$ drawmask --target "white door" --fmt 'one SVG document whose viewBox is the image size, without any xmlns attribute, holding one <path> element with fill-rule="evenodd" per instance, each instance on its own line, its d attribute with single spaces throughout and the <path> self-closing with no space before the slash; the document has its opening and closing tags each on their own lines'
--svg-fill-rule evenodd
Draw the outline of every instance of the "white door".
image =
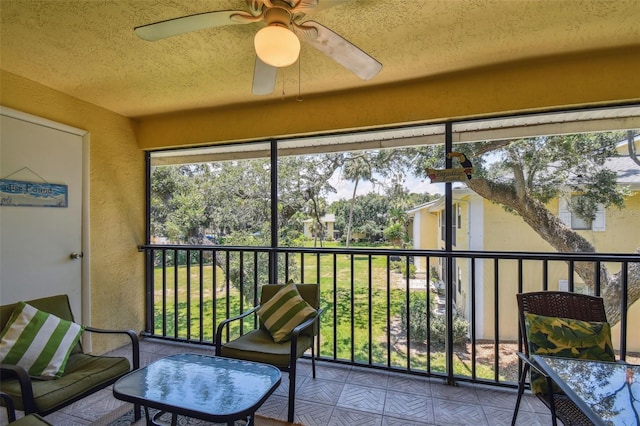
<svg viewBox="0 0 640 426">
<path fill-rule="evenodd" d="M 83 321 L 82 309 L 83 303 L 82 287 L 83 241 L 83 136 L 86 132 L 2 107 L 0 111 L 0 179 L 30 182 L 68 185 L 68 207 L 36 207 L 0 205 L 0 296 L 2 304 L 59 294 L 68 294 L 76 322 Z"/>
</svg>

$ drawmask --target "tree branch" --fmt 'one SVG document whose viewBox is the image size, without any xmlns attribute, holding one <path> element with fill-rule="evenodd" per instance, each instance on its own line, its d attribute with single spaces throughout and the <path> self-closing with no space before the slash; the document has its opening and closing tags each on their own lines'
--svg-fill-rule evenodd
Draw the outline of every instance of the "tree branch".
<svg viewBox="0 0 640 426">
<path fill-rule="evenodd" d="M 512 185 L 498 183 L 481 178 L 469 180 L 468 185 L 472 190 L 485 199 L 499 203 L 518 213 L 527 224 L 557 251 L 561 253 L 596 253 L 595 247 L 587 240 L 567 227 L 540 202 L 528 196 L 521 198 Z M 627 290 L 628 308 L 640 298 L 640 256 L 638 263 L 628 263 L 628 289 L 622 289 L 622 271 L 615 274 L 610 274 L 606 266 L 601 264 L 600 271 L 601 294 L 603 297 L 608 321 L 612 324 L 619 322 L 621 317 L 622 292 Z M 576 272 L 590 289 L 595 293 L 596 273 L 595 268 L 592 262 L 576 262 L 574 266 Z"/>
</svg>

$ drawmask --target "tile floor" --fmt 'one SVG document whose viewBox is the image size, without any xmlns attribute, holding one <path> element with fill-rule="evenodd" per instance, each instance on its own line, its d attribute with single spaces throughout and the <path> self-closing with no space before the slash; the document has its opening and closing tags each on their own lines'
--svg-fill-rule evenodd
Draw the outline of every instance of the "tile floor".
<svg viewBox="0 0 640 426">
<path fill-rule="evenodd" d="M 441 379 L 424 378 L 368 369 L 317 362 L 317 379 L 311 378 L 311 363 L 307 360 L 299 360 L 296 402 L 296 421 L 309 426 L 336 426 L 357 424 L 362 426 L 423 425 L 510 425 L 516 393 L 512 390 L 467 384 L 455 386 L 445 385 Z M 115 399 L 109 387 L 46 417 L 49 422 L 57 426 L 80 426 L 89 425 L 125 403 Z M 176 353 L 190 352 L 212 354 L 211 348 L 194 345 L 184 345 L 144 338 L 141 342 L 141 364 L 145 365 L 161 357 Z M 518 418 L 518 425 L 551 425 L 551 419 L 547 408 L 530 395 L 525 393 Z M 288 379 L 284 373 L 281 385 L 259 410 L 259 414 L 286 420 L 287 412 Z M 127 347 L 111 352 L 118 355 L 127 353 Z M 7 424 L 5 417 L 0 419 L 0 424 Z"/>
</svg>

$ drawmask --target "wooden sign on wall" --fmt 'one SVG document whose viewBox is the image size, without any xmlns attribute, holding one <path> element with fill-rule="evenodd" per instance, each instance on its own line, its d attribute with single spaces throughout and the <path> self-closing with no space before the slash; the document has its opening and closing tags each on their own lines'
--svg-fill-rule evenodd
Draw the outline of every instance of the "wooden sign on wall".
<svg viewBox="0 0 640 426">
<path fill-rule="evenodd" d="M 42 207 L 68 207 L 68 185 L 34 182 L 4 179 L 0 179 L 0 206 L 19 206 Z"/>
</svg>

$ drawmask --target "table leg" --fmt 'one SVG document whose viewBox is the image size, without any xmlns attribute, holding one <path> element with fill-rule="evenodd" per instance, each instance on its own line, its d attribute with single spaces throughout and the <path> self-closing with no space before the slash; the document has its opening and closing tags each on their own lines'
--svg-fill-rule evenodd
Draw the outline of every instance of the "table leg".
<svg viewBox="0 0 640 426">
<path fill-rule="evenodd" d="M 147 406 L 144 406 L 145 417 L 147 426 L 153 426 L 155 425 L 151 416 L 149 410 Z"/>
<path fill-rule="evenodd" d="M 178 416 L 176 413 L 171 413 L 171 422 L 169 423 L 159 420 L 160 417 L 167 413 L 164 411 L 159 411 L 154 415 L 150 417 L 148 411 L 146 411 L 147 420 L 147 426 L 177 426 L 177 422 Z M 145 409 L 146 410 L 146 406 Z"/>
</svg>

